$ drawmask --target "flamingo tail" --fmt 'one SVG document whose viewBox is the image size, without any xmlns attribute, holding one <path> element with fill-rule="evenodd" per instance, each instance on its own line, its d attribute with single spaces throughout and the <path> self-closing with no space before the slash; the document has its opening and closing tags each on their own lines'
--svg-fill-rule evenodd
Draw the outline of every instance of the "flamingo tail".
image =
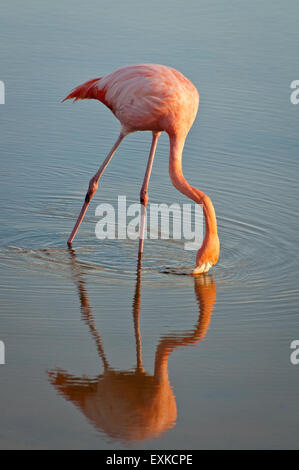
<svg viewBox="0 0 299 470">
<path fill-rule="evenodd" d="M 102 77 L 96 78 L 88 81 L 80 85 L 73 89 L 69 95 L 65 97 L 62 101 L 63 102 L 69 99 L 74 99 L 74 102 L 80 99 L 97 99 L 105 104 L 105 92 L 99 88 L 98 84 Z"/>
</svg>

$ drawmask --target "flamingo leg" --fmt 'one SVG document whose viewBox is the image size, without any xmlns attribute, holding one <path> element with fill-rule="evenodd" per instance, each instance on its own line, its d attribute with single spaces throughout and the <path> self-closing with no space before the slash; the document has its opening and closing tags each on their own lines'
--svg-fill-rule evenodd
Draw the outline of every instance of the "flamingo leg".
<svg viewBox="0 0 299 470">
<path fill-rule="evenodd" d="M 142 269 L 140 264 L 140 260 L 139 258 L 137 268 L 137 275 L 135 291 L 134 299 L 133 304 L 133 315 L 134 327 L 136 346 L 137 366 L 137 370 L 142 371 L 144 370 L 143 366 L 142 355 L 142 347 L 140 327 L 140 318 L 141 296 L 141 275 Z"/>
<path fill-rule="evenodd" d="M 110 151 L 108 155 L 99 169 L 95 175 L 91 179 L 89 183 L 89 187 L 81 210 L 74 227 L 70 235 L 67 243 L 70 247 L 77 232 L 86 212 L 90 202 L 93 196 L 98 188 L 98 184 L 99 180 L 108 164 L 112 158 L 115 152 L 119 146 L 125 135 L 121 133 L 117 140 Z"/>
<path fill-rule="evenodd" d="M 153 132 L 152 142 L 149 157 L 145 175 L 142 187 L 140 193 L 140 202 L 143 206 L 142 211 L 140 229 L 140 235 L 139 246 L 138 257 L 141 263 L 142 256 L 143 250 L 144 236 L 145 226 L 146 210 L 148 199 L 148 194 L 147 190 L 152 168 L 154 158 L 158 140 L 161 132 Z"/>
</svg>

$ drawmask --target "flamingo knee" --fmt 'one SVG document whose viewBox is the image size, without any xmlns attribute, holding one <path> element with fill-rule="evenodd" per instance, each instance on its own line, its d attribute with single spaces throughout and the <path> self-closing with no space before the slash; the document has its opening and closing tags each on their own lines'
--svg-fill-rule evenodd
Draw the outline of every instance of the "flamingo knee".
<svg viewBox="0 0 299 470">
<path fill-rule="evenodd" d="M 96 191 L 97 191 L 98 187 L 98 181 L 96 177 L 97 176 L 93 176 L 90 181 L 89 184 L 88 190 L 86 194 L 85 201 L 87 203 L 89 203 Z"/>
<path fill-rule="evenodd" d="M 140 194 L 140 202 L 146 209 L 148 201 L 149 197 L 148 199 L 148 194 L 147 190 L 143 189 L 141 189 Z"/>
</svg>

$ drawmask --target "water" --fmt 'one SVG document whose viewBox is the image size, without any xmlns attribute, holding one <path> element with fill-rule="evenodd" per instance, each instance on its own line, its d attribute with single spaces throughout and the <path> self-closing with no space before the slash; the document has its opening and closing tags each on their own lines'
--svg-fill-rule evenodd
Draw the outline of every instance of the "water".
<svg viewBox="0 0 299 470">
<path fill-rule="evenodd" d="M 0 258 L 1 316 L 0 338 L 6 347 L 6 365 L 0 366 L 0 448 L 297 448 L 299 367 L 290 363 L 290 342 L 298 337 L 298 138 L 299 107 L 290 103 L 290 82 L 298 78 L 298 5 L 295 1 L 282 2 L 192 1 L 183 6 L 181 2 L 90 2 L 69 1 L 45 3 L 14 0 L 1 6 L 1 78 L 6 84 L 6 104 L 0 107 L 1 137 L 1 223 Z M 174 274 L 194 264 L 195 253 L 183 250 L 183 241 L 146 240 L 142 273 L 136 274 L 138 241 L 95 239 L 95 206 L 101 202 L 116 204 L 118 195 L 126 195 L 128 202 L 137 202 L 145 169 L 151 137 L 149 133 L 128 135 L 109 166 L 73 246 L 74 252 L 67 250 L 66 241 L 82 203 L 89 180 L 107 154 L 118 133 L 119 124 L 109 110 L 94 101 L 60 104 L 60 100 L 76 85 L 88 79 L 106 74 L 122 65 L 143 62 L 165 63 L 182 71 L 199 88 L 201 97 L 199 115 L 187 139 L 183 161 L 186 180 L 211 196 L 218 216 L 221 256 L 217 267 L 200 279 Z M 161 136 L 149 188 L 150 202 L 189 202 L 171 186 L 168 174 L 168 138 Z"/>
</svg>

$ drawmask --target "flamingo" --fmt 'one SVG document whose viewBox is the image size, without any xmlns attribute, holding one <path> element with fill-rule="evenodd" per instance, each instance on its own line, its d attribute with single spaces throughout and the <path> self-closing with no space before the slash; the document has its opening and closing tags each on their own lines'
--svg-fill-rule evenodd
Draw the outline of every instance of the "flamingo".
<svg viewBox="0 0 299 470">
<path fill-rule="evenodd" d="M 211 267 L 217 263 L 219 255 L 219 240 L 217 230 L 216 214 L 210 198 L 203 192 L 189 185 L 182 172 L 182 153 L 187 135 L 196 117 L 199 101 L 199 95 L 195 86 L 181 73 L 173 68 L 164 65 L 150 64 L 141 64 L 122 67 L 103 77 L 90 80 L 76 87 L 63 101 L 73 98 L 75 102 L 80 99 L 97 99 L 108 107 L 120 122 L 121 126 L 120 134 L 102 165 L 91 179 L 82 208 L 68 241 L 70 248 L 91 200 L 98 188 L 99 181 L 105 169 L 125 136 L 136 131 L 152 131 L 152 140 L 147 167 L 140 193 L 140 202 L 143 207 L 143 211 L 141 223 L 139 247 L 139 256 L 143 251 L 143 245 L 146 207 L 148 202 L 148 188 L 155 152 L 160 134 L 164 131 L 168 134 L 170 146 L 169 163 L 169 172 L 172 183 L 181 193 L 202 206 L 205 219 L 205 236 L 201 247 L 197 252 L 195 269 L 191 273 L 195 275 L 208 271 Z"/>
</svg>

